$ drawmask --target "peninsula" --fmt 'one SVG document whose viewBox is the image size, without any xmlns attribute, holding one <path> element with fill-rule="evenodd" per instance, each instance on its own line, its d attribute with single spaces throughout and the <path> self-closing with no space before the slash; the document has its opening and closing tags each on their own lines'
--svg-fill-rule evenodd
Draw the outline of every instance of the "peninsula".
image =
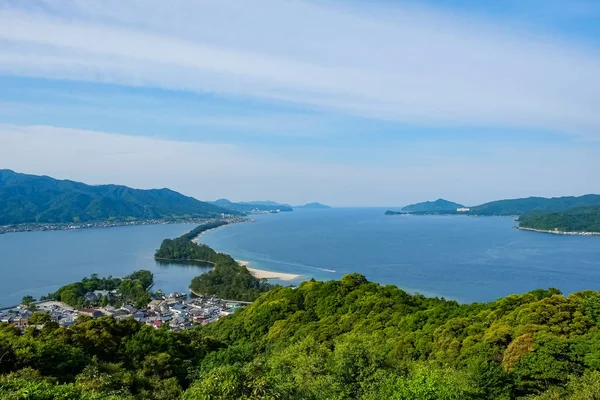
<svg viewBox="0 0 600 400">
<path fill-rule="evenodd" d="M 451 214 L 468 215 L 491 216 L 524 216 L 529 214 L 528 218 L 546 213 L 557 213 L 569 210 L 567 216 L 581 219 L 585 213 L 587 218 L 594 214 L 593 209 L 584 210 L 589 207 L 600 206 L 600 195 L 594 194 L 588 194 L 576 197 L 572 196 L 556 197 L 552 198 L 534 197 L 493 201 L 479 205 L 466 207 L 461 204 L 452 202 L 442 199 L 413 204 L 402 208 L 400 212 L 390 210 L 386 211 L 386 215 L 398 215 L 407 212 L 411 214 L 421 215 L 434 214 Z M 583 206 L 583 210 L 575 211 L 570 211 Z M 553 215 L 553 220 L 556 221 L 557 216 Z M 564 221 L 568 224 L 572 223 Z"/>
</svg>

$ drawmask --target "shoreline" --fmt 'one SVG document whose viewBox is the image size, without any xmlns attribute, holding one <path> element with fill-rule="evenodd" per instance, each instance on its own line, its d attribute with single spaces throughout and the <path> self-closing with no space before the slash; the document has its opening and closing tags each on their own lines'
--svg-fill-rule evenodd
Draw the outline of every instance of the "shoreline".
<svg viewBox="0 0 600 400">
<path fill-rule="evenodd" d="M 525 227 L 515 226 L 516 229 L 527 231 L 542 233 L 553 234 L 558 235 L 581 236 L 600 236 L 600 232 L 587 232 L 569 231 L 565 231 L 545 230 Z"/>
<path fill-rule="evenodd" d="M 300 278 L 304 275 L 297 274 L 285 273 L 252 268 L 247 267 L 250 263 L 249 261 L 239 260 L 235 260 L 239 264 L 246 267 L 251 274 L 257 278 L 262 279 L 278 279 L 284 281 L 295 280 Z"/>
</svg>

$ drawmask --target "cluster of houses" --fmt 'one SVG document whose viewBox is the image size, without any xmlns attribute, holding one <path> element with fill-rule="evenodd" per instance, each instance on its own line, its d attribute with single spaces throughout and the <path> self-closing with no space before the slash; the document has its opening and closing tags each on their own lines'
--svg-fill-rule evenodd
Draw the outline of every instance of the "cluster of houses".
<svg viewBox="0 0 600 400">
<path fill-rule="evenodd" d="M 74 323 L 78 316 L 85 315 L 94 318 L 105 316 L 111 316 L 117 320 L 128 318 L 132 318 L 140 323 L 157 328 L 166 325 L 170 330 L 179 331 L 192 328 L 197 325 L 204 325 L 216 321 L 221 317 L 232 314 L 237 310 L 250 303 L 225 300 L 212 297 L 202 297 L 190 298 L 184 293 L 175 293 L 165 297 L 158 297 L 151 301 L 145 309 L 139 309 L 127 304 L 118 308 L 108 305 L 104 307 L 74 309 L 65 303 L 54 301 L 44 301 L 35 303 L 35 311 L 47 313 L 53 321 L 57 322 L 61 326 L 68 327 Z M 10 323 L 19 328 L 24 329 L 30 325 L 29 320 L 33 313 L 30 307 L 22 305 L 12 309 L 0 311 L 0 322 Z M 92 301 L 92 293 L 100 299 L 104 296 L 110 296 L 112 293 L 99 293 L 91 292 L 85 295 Z"/>
</svg>

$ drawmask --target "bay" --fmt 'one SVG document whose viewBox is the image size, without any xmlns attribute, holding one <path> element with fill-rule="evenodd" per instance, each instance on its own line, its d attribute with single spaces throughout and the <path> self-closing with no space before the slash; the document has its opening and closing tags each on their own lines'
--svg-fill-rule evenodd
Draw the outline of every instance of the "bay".
<svg viewBox="0 0 600 400">
<path fill-rule="evenodd" d="M 23 296 L 30 295 L 37 297 L 55 291 L 61 286 L 78 281 L 84 277 L 96 273 L 102 277 L 110 275 L 120 277 L 124 276 L 136 270 L 147 269 L 154 273 L 155 289 L 161 289 L 167 293 L 175 291 L 186 291 L 193 277 L 205 272 L 209 268 L 196 265 L 189 265 L 157 263 L 153 257 L 155 249 L 159 247 L 163 239 L 177 237 L 197 226 L 193 224 L 166 224 L 164 225 L 145 225 L 109 228 L 97 228 L 60 231 L 12 233 L 0 235 L 0 306 L 11 306 L 19 303 Z"/>
<path fill-rule="evenodd" d="M 340 279 L 344 274 L 355 272 L 365 275 L 369 280 L 385 284 L 393 284 L 408 291 L 454 299 L 462 302 L 489 301 L 514 293 L 522 293 L 539 288 L 556 287 L 565 294 L 586 289 L 600 290 L 600 237 L 563 236 L 523 231 L 512 228 L 516 224 L 513 217 L 432 216 L 384 216 L 385 209 L 342 209 L 324 210 L 296 210 L 292 212 L 257 216 L 255 222 L 231 225 L 207 232 L 200 240 L 216 250 L 230 254 L 235 258 L 252 262 L 249 267 L 303 275 L 300 281 L 313 277 L 320 280 Z M 298 284 L 299 281 L 287 281 L 282 284 Z"/>
<path fill-rule="evenodd" d="M 209 231 L 201 237 L 201 241 L 238 259 L 252 262 L 249 267 L 303 275 L 299 280 L 278 283 L 295 285 L 313 277 L 320 280 L 340 279 L 346 273 L 359 272 L 372 281 L 396 285 L 406 290 L 466 302 L 491 300 L 514 293 L 521 293 L 538 288 L 556 287 L 566 293 L 588 289 L 600 290 L 600 238 L 543 234 L 513 229 L 514 219 L 507 217 L 428 216 L 384 216 L 385 209 L 331 209 L 327 210 L 297 210 L 293 212 L 255 216 L 255 222 L 235 224 Z M 208 270 L 198 265 L 160 264 L 153 259 L 153 253 L 163 239 L 176 237 L 194 228 L 194 224 L 179 224 L 90 229 L 65 231 L 0 234 L 0 306 L 17 304 L 23 296 L 29 294 L 38 297 L 91 274 L 122 276 L 140 269 L 148 269 L 155 274 L 155 288 L 169 292 L 186 290 L 192 278 Z"/>
</svg>

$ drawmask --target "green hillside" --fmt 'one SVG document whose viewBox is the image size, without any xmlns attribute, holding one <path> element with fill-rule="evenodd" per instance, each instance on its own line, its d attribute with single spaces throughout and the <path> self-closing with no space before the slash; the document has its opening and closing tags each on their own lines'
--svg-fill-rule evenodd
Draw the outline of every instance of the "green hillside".
<svg viewBox="0 0 600 400">
<path fill-rule="evenodd" d="M 0 225 L 27 223 L 50 223 L 137 219 L 176 218 L 187 216 L 202 217 L 211 217 L 234 212 L 181 194 L 168 189 L 141 190 L 117 185 L 106 185 L 92 186 L 68 180 L 57 180 L 50 177 L 22 174 L 9 170 L 0 170 Z"/>
<path fill-rule="evenodd" d="M 494 201 L 477 206 L 471 208 L 471 214 L 484 215 L 522 215 L 527 213 L 536 211 L 543 212 L 555 212 L 577 207 L 600 206 L 600 195 L 589 194 L 583 196 L 575 197 L 571 196 L 550 198 L 534 197 Z"/>
<path fill-rule="evenodd" d="M 446 200 L 441 198 L 434 201 L 428 201 L 409 205 L 402 208 L 402 211 L 409 212 L 441 212 L 445 211 L 456 212 L 457 208 L 461 208 L 465 206 L 464 205 Z"/>
<path fill-rule="evenodd" d="M 83 316 L 69 329 L 48 322 L 41 331 L 30 328 L 23 332 L 5 323 L 0 325 L 0 399 L 185 399 L 269 399 L 458 400 L 562 399 L 571 400 L 597 399 L 600 392 L 600 293 L 588 291 L 564 296 L 554 289 L 533 291 L 522 295 L 513 295 L 485 304 L 459 304 L 453 301 L 408 294 L 394 286 L 370 283 L 362 275 L 350 274 L 337 281 L 321 282 L 309 281 L 296 288 L 278 287 L 262 295 L 249 307 L 208 326 L 181 332 L 173 332 L 140 325 L 132 319 L 117 321 L 107 316 L 94 320 Z"/>
<path fill-rule="evenodd" d="M 594 206 L 590 207 L 579 207 L 559 212 L 545 213 L 536 212 L 523 215 L 519 220 L 519 226 L 521 227 L 542 230 L 555 230 L 563 232 L 600 232 L 600 206 Z"/>
</svg>

